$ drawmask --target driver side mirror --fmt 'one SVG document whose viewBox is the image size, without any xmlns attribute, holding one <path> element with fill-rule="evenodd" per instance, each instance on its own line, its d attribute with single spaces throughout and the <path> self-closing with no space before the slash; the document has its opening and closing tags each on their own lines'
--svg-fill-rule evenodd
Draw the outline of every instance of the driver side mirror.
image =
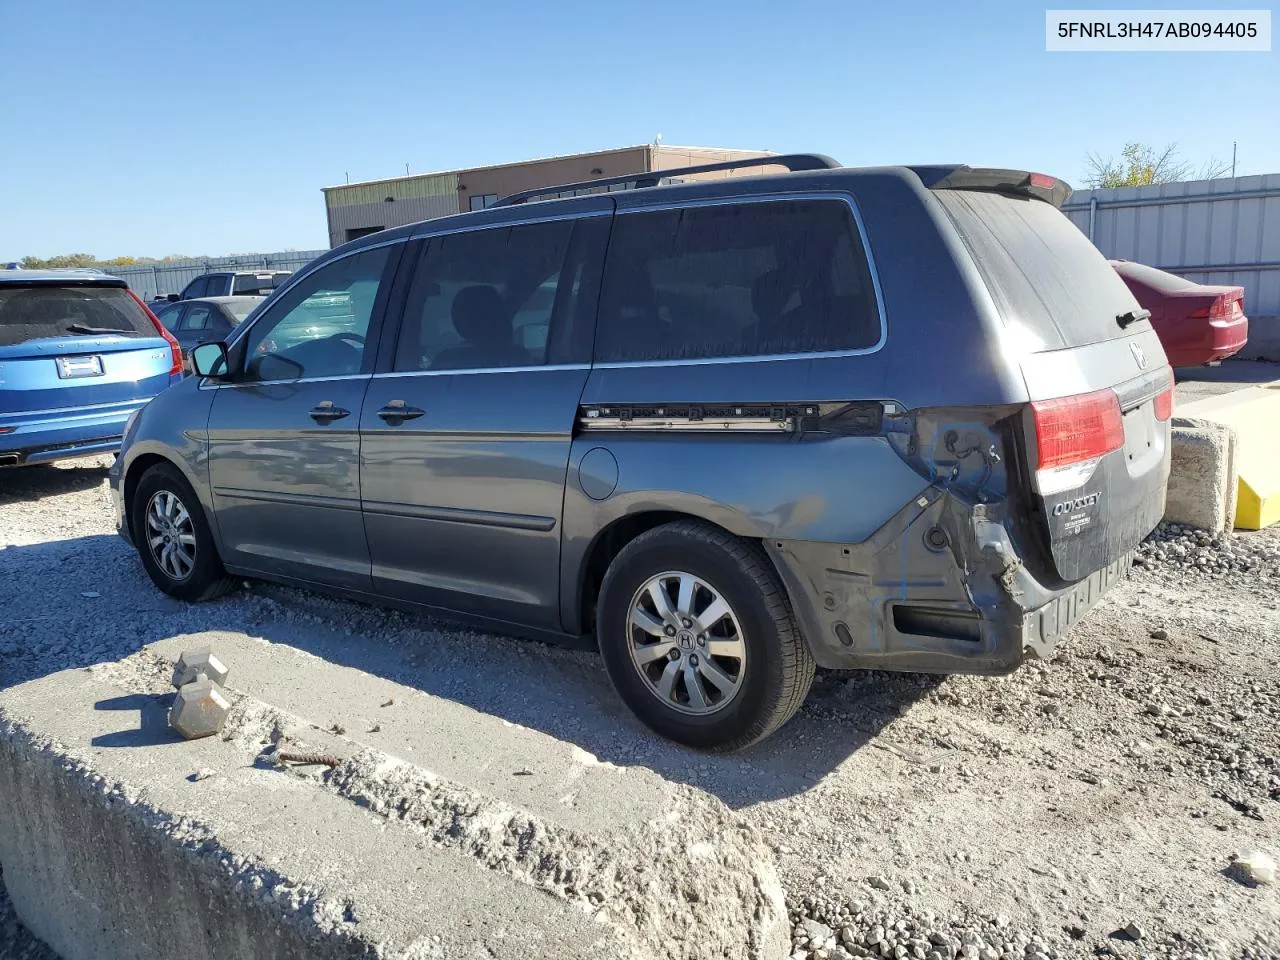
<svg viewBox="0 0 1280 960">
<path fill-rule="evenodd" d="M 179 294 L 171 293 L 164 298 L 170 302 L 181 302 L 181 297 Z"/>
<path fill-rule="evenodd" d="M 190 353 L 191 364 L 196 374 L 202 377 L 226 377 L 228 372 L 228 359 L 226 345 L 220 342 L 207 342 L 196 346 Z"/>
</svg>

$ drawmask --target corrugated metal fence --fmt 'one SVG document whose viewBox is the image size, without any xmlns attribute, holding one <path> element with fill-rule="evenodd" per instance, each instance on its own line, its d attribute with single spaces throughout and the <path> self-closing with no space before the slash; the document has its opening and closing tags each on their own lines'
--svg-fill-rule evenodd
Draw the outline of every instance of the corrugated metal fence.
<svg viewBox="0 0 1280 960">
<path fill-rule="evenodd" d="M 310 250 L 244 255 L 229 257 L 161 262 L 131 266 L 104 268 L 111 274 L 125 280 L 133 291 L 145 300 L 155 296 L 180 293 L 185 286 L 197 276 L 212 271 L 234 269 L 249 269 L 296 270 L 327 250 Z"/>
<path fill-rule="evenodd" d="M 1245 307 L 1250 317 L 1280 315 L 1280 174 L 1175 183 L 1145 187 L 1077 191 L 1062 209 L 1108 258 L 1138 261 L 1203 283 L 1241 285 L 1246 291 Z"/>
</svg>

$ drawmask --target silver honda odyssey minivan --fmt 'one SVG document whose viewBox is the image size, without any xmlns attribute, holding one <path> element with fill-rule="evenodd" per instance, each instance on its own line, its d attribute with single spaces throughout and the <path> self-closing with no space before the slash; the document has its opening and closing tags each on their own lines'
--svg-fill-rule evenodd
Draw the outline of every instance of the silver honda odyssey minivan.
<svg viewBox="0 0 1280 960">
<path fill-rule="evenodd" d="M 111 478 L 120 529 L 161 591 L 190 602 L 216 597 L 247 576 L 433 611 L 514 633 L 594 638 L 618 695 L 655 731 L 691 746 L 728 750 L 762 740 L 803 703 L 816 667 L 1001 674 L 1045 655 L 1118 577 L 1164 513 L 1173 377 L 1147 315 L 1101 255 L 1059 210 L 1070 188 L 1043 174 L 959 166 L 843 168 L 821 155 L 789 155 L 561 186 L 506 198 L 491 208 L 373 234 L 334 249 L 299 271 L 227 341 L 194 349 L 195 375 L 161 394 L 131 420 Z M 786 168 L 786 173 L 697 180 L 698 175 L 755 164 Z"/>
</svg>

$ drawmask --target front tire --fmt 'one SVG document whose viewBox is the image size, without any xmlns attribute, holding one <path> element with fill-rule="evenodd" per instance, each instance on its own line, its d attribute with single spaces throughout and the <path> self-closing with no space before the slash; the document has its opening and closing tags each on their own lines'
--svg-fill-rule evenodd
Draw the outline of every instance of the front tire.
<svg viewBox="0 0 1280 960">
<path fill-rule="evenodd" d="M 131 516 L 134 541 L 145 569 L 155 585 L 166 594 L 188 602 L 200 602 L 222 596 L 234 587 L 235 581 L 227 576 L 218 556 L 215 543 L 203 509 L 194 490 L 178 470 L 170 464 L 158 464 L 147 470 L 138 483 L 131 505 Z"/>
<path fill-rule="evenodd" d="M 722 751 L 741 749 L 766 738 L 788 720 L 802 704 L 814 677 L 814 662 L 795 621 L 785 592 L 761 547 L 698 521 L 680 521 L 655 528 L 630 541 L 612 562 L 601 586 L 596 635 L 608 674 L 618 694 L 645 724 L 665 737 L 695 748 Z"/>
</svg>

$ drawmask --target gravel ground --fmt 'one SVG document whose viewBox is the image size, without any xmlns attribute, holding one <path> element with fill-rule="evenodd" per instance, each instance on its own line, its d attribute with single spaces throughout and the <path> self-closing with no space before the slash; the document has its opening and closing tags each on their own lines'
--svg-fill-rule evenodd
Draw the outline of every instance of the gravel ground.
<svg viewBox="0 0 1280 960">
<path fill-rule="evenodd" d="M 261 584 L 199 608 L 175 602 L 154 591 L 132 553 L 112 532 L 103 487 L 106 465 L 90 461 L 0 476 L 0 687 L 70 666 L 117 658 L 154 639 L 207 630 L 242 631 L 286 642 L 572 741 L 605 761 L 643 765 L 712 793 L 753 820 L 776 850 L 795 927 L 793 955 L 806 960 L 867 956 L 901 958 L 1235 957 L 1280 958 L 1280 887 L 1254 880 L 1280 851 L 1280 584 L 1280 528 L 1216 540 L 1177 528 L 1160 529 L 1143 548 L 1138 567 L 1075 631 L 1055 660 L 996 679 L 889 674 L 821 675 L 801 713 L 771 741 L 734 758 L 701 756 L 654 739 L 618 705 L 594 655 L 473 633 L 414 616 Z M 0 893 L 0 957 L 43 959 L 51 955 L 17 925 Z"/>
</svg>

